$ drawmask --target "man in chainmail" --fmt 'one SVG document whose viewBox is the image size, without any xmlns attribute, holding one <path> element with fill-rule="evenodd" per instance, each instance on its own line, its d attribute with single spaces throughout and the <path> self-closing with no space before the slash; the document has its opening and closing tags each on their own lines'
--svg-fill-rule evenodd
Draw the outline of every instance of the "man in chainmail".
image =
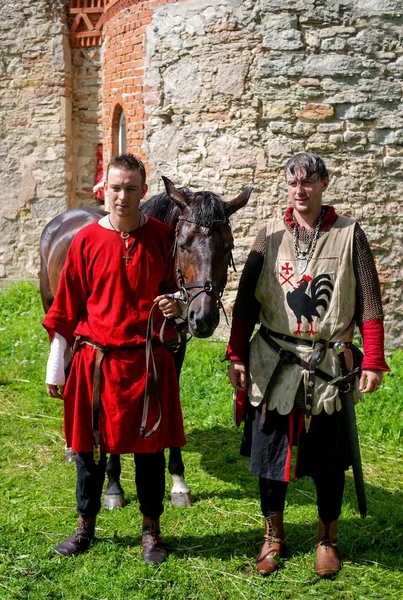
<svg viewBox="0 0 403 600">
<path fill-rule="evenodd" d="M 330 181 L 324 161 L 314 153 L 302 152 L 291 157 L 285 164 L 285 178 L 291 205 L 280 222 L 271 221 L 259 231 L 243 270 L 233 313 L 233 320 L 227 356 L 230 361 L 229 379 L 239 396 L 249 394 L 243 416 L 245 423 L 241 453 L 251 457 L 251 473 L 259 477 L 260 499 L 266 527 L 264 543 L 257 559 L 258 572 L 266 576 L 278 568 L 277 559 L 285 554 L 283 515 L 290 468 L 292 447 L 297 446 L 295 477 L 309 476 L 316 486 L 319 525 L 316 548 L 316 573 L 321 577 L 331 577 L 341 568 L 337 547 L 337 525 L 341 510 L 346 470 L 350 465 L 343 425 L 338 385 L 328 383 L 339 374 L 339 362 L 334 349 L 334 342 L 344 342 L 346 362 L 350 372 L 354 366 L 351 345 L 355 324 L 359 327 L 363 342 L 364 356 L 359 377 L 355 378 L 354 400 L 358 401 L 362 393 L 375 391 L 381 384 L 383 372 L 389 370 L 384 357 L 383 315 L 379 282 L 373 258 L 366 236 L 356 221 L 336 214 L 334 207 L 322 205 L 322 196 Z M 256 324 L 260 323 L 260 330 L 249 342 Z"/>
</svg>

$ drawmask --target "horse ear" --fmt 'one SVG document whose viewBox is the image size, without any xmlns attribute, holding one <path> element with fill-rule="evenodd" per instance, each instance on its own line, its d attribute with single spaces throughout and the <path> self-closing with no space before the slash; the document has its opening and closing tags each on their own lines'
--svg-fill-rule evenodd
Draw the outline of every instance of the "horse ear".
<svg viewBox="0 0 403 600">
<path fill-rule="evenodd" d="M 229 215 L 231 215 L 240 209 L 244 207 L 247 203 L 253 190 L 253 187 L 250 187 L 240 193 L 237 197 L 227 202 L 226 203 L 228 207 Z"/>
<path fill-rule="evenodd" d="M 167 177 L 162 176 L 167 194 L 171 200 L 177 204 L 182 210 L 186 209 L 188 205 L 188 200 L 185 195 L 181 193 Z"/>
</svg>

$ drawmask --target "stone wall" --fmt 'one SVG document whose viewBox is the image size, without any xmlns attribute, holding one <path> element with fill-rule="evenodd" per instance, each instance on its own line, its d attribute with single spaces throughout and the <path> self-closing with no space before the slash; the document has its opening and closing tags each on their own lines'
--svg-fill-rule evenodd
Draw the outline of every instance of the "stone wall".
<svg viewBox="0 0 403 600">
<path fill-rule="evenodd" d="M 66 17 L 69 0 L 2 0 L 0 7 L 0 176 L 3 191 L 0 201 L 0 282 L 38 275 L 39 262 L 38 241 L 45 222 L 70 206 L 92 203 L 97 144 L 103 141 L 106 160 L 116 148 L 116 110 L 120 105 L 126 111 L 128 149 L 143 156 L 150 170 L 150 193 L 162 190 L 161 174 L 169 176 L 177 185 L 211 189 L 229 198 L 251 184 L 255 189 L 249 204 L 233 218 L 238 274 L 231 273 L 224 299 L 230 313 L 241 268 L 259 226 L 268 218 L 280 217 L 287 203 L 281 168 L 289 154 L 308 148 L 323 154 L 332 176 L 326 201 L 335 205 L 336 209 L 361 221 L 374 251 L 382 284 L 389 346 L 402 346 L 403 334 L 400 304 L 403 263 L 401 218 L 403 115 L 402 105 L 403 45 L 402 37 L 403 15 L 401 0 L 175 0 L 121 0 L 106 3 L 103 24 L 104 46 L 70 47 Z"/>
<path fill-rule="evenodd" d="M 324 201 L 334 205 L 338 211 L 358 219 L 366 232 L 375 255 L 382 285 L 389 346 L 403 346 L 403 330 L 400 307 L 403 259 L 402 246 L 403 225 L 401 216 L 403 136 L 402 83 L 403 67 L 402 8 L 400 0 L 345 0 L 330 3 L 318 0 L 219 0 L 187 0 L 157 8 L 147 29 L 144 100 L 146 111 L 145 150 L 151 164 L 151 188 L 161 188 L 160 177 L 163 173 L 180 185 L 211 189 L 229 198 L 248 185 L 254 185 L 254 193 L 248 205 L 234 217 L 235 261 L 240 268 L 255 234 L 266 218 L 280 217 L 288 202 L 281 169 L 288 155 L 304 149 L 316 151 L 324 157 L 331 174 L 331 183 Z M 239 274 L 231 274 L 225 295 L 226 305 L 231 307 L 236 291 Z"/>
<path fill-rule="evenodd" d="M 102 76 L 101 47 L 81 48 L 72 48 L 72 171 L 73 175 L 70 206 L 89 205 L 99 205 L 93 192 L 96 173 L 97 161 L 96 152 L 98 143 L 102 143 L 103 139 L 102 118 Z"/>
<path fill-rule="evenodd" d="M 70 52 L 67 27 L 65 23 L 65 8 L 62 0 L 1 0 L 0 7 L 0 182 L 2 192 L 0 198 L 0 281 L 16 279 L 23 277 L 37 278 L 39 264 L 39 235 L 45 223 L 53 216 L 65 210 L 72 183 L 71 150 L 71 85 Z"/>
</svg>

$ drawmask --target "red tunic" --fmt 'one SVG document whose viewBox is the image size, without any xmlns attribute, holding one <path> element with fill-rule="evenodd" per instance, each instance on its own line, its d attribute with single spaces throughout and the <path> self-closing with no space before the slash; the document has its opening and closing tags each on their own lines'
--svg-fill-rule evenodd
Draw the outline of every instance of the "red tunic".
<svg viewBox="0 0 403 600">
<path fill-rule="evenodd" d="M 119 454 L 157 452 L 169 447 L 179 447 L 186 444 L 174 362 L 171 353 L 157 343 L 154 347 L 162 410 L 162 419 L 157 431 L 145 440 L 139 436 L 146 378 L 145 345 L 147 320 L 155 297 L 165 292 L 176 289 L 170 252 L 173 240 L 172 228 L 150 217 L 145 225 L 131 234 L 128 245 L 135 241 L 130 253 L 132 257 L 127 266 L 123 258 L 125 251 L 120 235 L 94 222 L 77 233 L 70 247 L 54 301 L 43 323 L 52 340 L 56 331 L 71 345 L 76 335 L 86 336 L 96 343 L 115 348 L 104 356 L 101 367 L 100 410 L 101 451 Z M 66 442 L 75 452 L 91 452 L 93 448 L 92 427 L 92 380 L 96 350 L 84 343 L 74 356 L 64 392 L 64 423 Z M 151 382 L 147 430 L 151 429 L 158 417 L 159 411 L 155 388 Z M 157 307 L 154 311 L 154 332 L 157 337 L 162 321 L 161 313 Z M 151 368 L 148 376 L 151 380 Z"/>
</svg>

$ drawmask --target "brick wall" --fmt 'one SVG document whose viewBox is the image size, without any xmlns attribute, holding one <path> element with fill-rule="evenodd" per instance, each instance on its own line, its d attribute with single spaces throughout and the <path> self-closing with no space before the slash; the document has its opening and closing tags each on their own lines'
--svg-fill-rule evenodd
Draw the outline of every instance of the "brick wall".
<svg viewBox="0 0 403 600">
<path fill-rule="evenodd" d="M 158 5 L 175 3 L 181 0 L 151 0 L 140 2 L 122 0 L 110 3 L 110 9 L 106 5 L 106 11 L 104 15 L 103 76 L 103 92 L 102 105 L 103 109 L 104 151 L 105 163 L 114 154 L 118 152 L 118 127 L 120 115 L 123 109 L 127 125 L 127 151 L 135 154 L 144 160 L 148 169 L 147 157 L 144 151 L 144 128 L 145 114 L 143 80 L 144 74 L 146 28 L 152 21 L 154 10 Z"/>
</svg>

